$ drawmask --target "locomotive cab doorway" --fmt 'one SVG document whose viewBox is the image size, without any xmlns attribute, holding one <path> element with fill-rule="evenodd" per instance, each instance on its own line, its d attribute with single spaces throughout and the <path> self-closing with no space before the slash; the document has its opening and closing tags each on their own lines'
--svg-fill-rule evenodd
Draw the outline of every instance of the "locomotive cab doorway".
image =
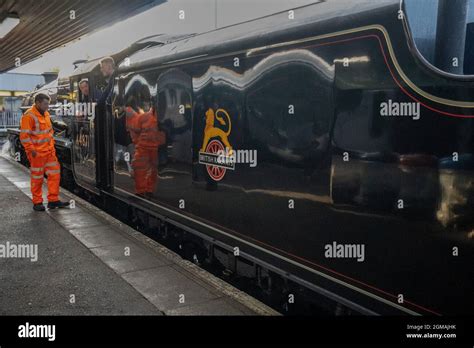
<svg viewBox="0 0 474 348">
<path fill-rule="evenodd" d="M 103 115 L 99 115 L 100 111 L 97 105 L 97 101 L 106 86 L 106 83 L 100 74 L 98 61 L 93 61 L 80 67 L 78 73 L 70 78 L 71 87 L 73 100 L 73 104 L 69 105 L 71 109 L 68 116 L 72 118 L 71 123 L 72 128 L 71 132 L 72 148 L 72 163 L 74 178 L 79 185 L 93 191 L 97 191 L 99 172 L 99 161 L 104 161 L 106 157 L 99 154 L 97 140 L 101 138 L 98 133 L 98 119 Z"/>
</svg>

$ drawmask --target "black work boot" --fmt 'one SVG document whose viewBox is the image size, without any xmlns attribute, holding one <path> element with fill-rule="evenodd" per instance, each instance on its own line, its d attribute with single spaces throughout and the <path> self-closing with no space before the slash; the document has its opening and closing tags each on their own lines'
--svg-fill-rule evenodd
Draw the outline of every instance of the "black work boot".
<svg viewBox="0 0 474 348">
<path fill-rule="evenodd" d="M 70 205 L 70 203 L 68 202 L 57 201 L 55 202 L 48 202 L 48 206 L 47 204 L 48 209 L 65 208 L 69 207 Z"/>
<path fill-rule="evenodd" d="M 46 210 L 43 204 L 41 203 L 37 204 L 34 204 L 33 209 L 35 211 L 41 212 Z"/>
</svg>

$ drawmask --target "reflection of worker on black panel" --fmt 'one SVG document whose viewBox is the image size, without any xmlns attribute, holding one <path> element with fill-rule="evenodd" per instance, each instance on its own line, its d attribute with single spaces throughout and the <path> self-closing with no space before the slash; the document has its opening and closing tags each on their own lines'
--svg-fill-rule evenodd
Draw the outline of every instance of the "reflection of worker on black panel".
<svg viewBox="0 0 474 348">
<path fill-rule="evenodd" d="M 132 163 L 132 167 L 134 171 L 135 187 L 135 191 L 137 195 L 152 196 L 155 189 L 158 176 L 158 150 L 159 146 L 165 143 L 165 136 L 163 132 L 159 131 L 158 124 L 157 114 L 155 109 L 150 107 L 149 98 L 144 98 L 145 102 L 140 106 L 136 104 L 136 100 L 133 96 L 127 104 L 126 111 L 126 119 L 127 129 L 135 146 L 135 155 Z"/>
</svg>

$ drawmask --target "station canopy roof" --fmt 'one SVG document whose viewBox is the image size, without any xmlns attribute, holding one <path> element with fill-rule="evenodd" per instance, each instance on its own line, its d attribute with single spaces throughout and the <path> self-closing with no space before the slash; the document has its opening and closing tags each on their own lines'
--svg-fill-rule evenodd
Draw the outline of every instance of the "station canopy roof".
<svg viewBox="0 0 474 348">
<path fill-rule="evenodd" d="M 23 65 L 37 58 L 45 53 L 68 43 L 80 37 L 120 21 L 163 3 L 167 0 L 42 0 L 0 0 L 0 73 L 4 72 L 16 67 L 15 63 L 19 61 Z M 15 24 L 15 18 L 20 21 L 7 33 L 2 33 L 8 25 Z"/>
</svg>

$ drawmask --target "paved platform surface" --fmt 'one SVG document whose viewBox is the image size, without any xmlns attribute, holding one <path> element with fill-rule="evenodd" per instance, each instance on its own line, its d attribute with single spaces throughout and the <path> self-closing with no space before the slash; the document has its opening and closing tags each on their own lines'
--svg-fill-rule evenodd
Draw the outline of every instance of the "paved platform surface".
<svg viewBox="0 0 474 348">
<path fill-rule="evenodd" d="M 19 258 L 0 256 L 0 315 L 279 315 L 274 310 L 180 257 L 176 254 L 118 221 L 86 202 L 62 189 L 61 200 L 75 200 L 75 208 L 35 213 L 32 209 L 28 169 L 0 155 L 0 247 L 9 248 L 25 245 L 37 246 L 37 258 Z"/>
</svg>

